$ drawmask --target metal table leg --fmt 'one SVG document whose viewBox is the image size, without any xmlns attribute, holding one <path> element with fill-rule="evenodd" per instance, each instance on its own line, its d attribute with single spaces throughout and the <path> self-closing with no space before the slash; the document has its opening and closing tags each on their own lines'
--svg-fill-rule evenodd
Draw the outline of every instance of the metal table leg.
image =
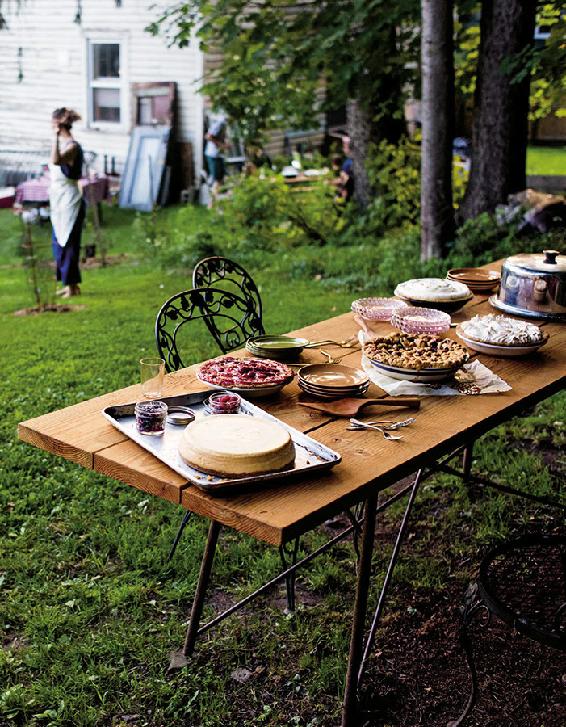
<svg viewBox="0 0 566 727">
<path fill-rule="evenodd" d="M 167 558 L 167 564 L 171 561 L 174 555 L 179 542 L 182 536 L 184 530 L 189 521 L 192 514 L 191 511 L 187 511 L 184 515 L 175 537 L 173 543 Z"/>
<path fill-rule="evenodd" d="M 212 520 L 209 527 L 207 543 L 203 555 L 198 581 L 192 606 L 190 618 L 183 648 L 181 652 L 176 652 L 171 655 L 170 669 L 180 668 L 188 663 L 188 657 L 193 653 L 196 640 L 198 634 L 200 619 L 202 614 L 207 587 L 209 582 L 218 538 L 220 532 L 221 526 L 219 522 Z"/>
<path fill-rule="evenodd" d="M 358 575 L 351 633 L 350 647 L 342 715 L 342 727 L 358 727 L 359 723 L 357 718 L 358 706 L 358 674 L 362 659 L 364 635 L 364 628 L 371 571 L 371 565 L 374 543 L 376 517 L 377 495 L 372 495 L 365 501 L 365 514 L 362 535 L 362 546 L 358 568 Z"/>
</svg>

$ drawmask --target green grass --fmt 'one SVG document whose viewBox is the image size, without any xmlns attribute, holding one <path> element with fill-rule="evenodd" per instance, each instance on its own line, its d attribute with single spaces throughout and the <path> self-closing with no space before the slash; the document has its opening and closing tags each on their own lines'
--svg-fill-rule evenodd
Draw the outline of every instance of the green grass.
<svg viewBox="0 0 566 727">
<path fill-rule="evenodd" d="M 15 317 L 12 312 L 33 304 L 17 254 L 20 224 L 10 213 L 0 213 L 0 397 L 2 412 L 0 432 L 0 724 L 67 727 L 145 725 L 175 727 L 255 727 L 259 725 L 329 725 L 338 721 L 355 572 L 350 545 L 342 545 L 332 558 L 323 556 L 304 572 L 300 586 L 310 592 L 312 605 L 302 606 L 293 624 L 270 598 L 260 602 L 204 638 L 191 665 L 174 677 L 165 674 L 169 651 L 181 645 L 207 524 L 196 517 L 190 524 L 172 565 L 164 561 L 181 516 L 179 508 L 17 441 L 17 422 L 136 382 L 138 357 L 154 350 L 153 325 L 157 309 L 168 296 L 190 284 L 187 275 L 169 275 L 139 255 L 141 243 L 129 212 L 107 210 L 105 231 L 112 255 L 127 254 L 120 264 L 85 271 L 80 310 L 70 313 Z M 426 485 L 414 518 L 417 537 L 402 560 L 396 583 L 434 591 L 442 588 L 448 573 L 446 550 L 463 555 L 449 576 L 465 584 L 476 562 L 478 547 L 528 522 L 540 511 L 490 495 L 470 504 L 464 489 L 445 475 Z M 516 419 L 483 439 L 477 449 L 477 466 L 537 492 L 557 491 L 559 461 L 551 473 L 543 466 L 540 451 L 562 452 L 565 396 L 555 396 L 523 420 Z M 268 262 L 251 270 L 262 290 L 267 331 L 286 331 L 348 310 L 352 294 L 328 288 L 319 279 L 291 278 L 292 259 L 277 262 L 277 274 Z M 254 588 L 278 567 L 277 551 L 228 531 L 222 537 L 210 595 L 231 599 Z M 195 329 L 193 361 L 214 352 L 205 329 Z M 243 685 L 229 677 L 235 668 L 244 666 L 254 675 Z M 380 574 L 388 547 L 377 549 L 375 569 Z M 397 601 L 394 593 L 389 612 L 402 613 L 407 605 Z M 324 539 L 319 532 L 307 537 L 307 549 Z M 46 240 L 49 231 L 36 232 Z"/>
<path fill-rule="evenodd" d="M 529 146 L 527 152 L 527 174 L 536 175 L 566 175 L 566 146 L 557 147 L 543 146 Z"/>
</svg>

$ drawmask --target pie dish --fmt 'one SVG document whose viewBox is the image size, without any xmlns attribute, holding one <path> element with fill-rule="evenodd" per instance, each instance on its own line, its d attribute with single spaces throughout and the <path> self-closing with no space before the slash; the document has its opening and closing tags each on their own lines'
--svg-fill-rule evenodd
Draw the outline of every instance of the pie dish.
<svg viewBox="0 0 566 727">
<path fill-rule="evenodd" d="M 188 425 L 182 435 L 179 445 L 179 453 L 183 461 L 203 472 L 224 476 L 245 476 L 281 470 L 291 465 L 295 459 L 295 446 L 288 431 L 276 422 L 243 414 L 222 414 L 197 420 Z"/>
<path fill-rule="evenodd" d="M 435 278 L 424 278 L 420 279 L 412 279 L 398 285 L 394 290 L 395 295 L 415 306 L 437 309 L 449 313 L 459 309 L 474 296 L 471 290 L 461 282 L 447 279 Z"/>
<path fill-rule="evenodd" d="M 375 365 L 395 371 L 422 373 L 424 376 L 451 372 L 462 366 L 469 358 L 468 352 L 461 344 L 449 338 L 439 338 L 427 335 L 412 335 L 396 333 L 389 336 L 377 338 L 366 342 L 363 347 L 364 353 L 371 361 Z"/>
<path fill-rule="evenodd" d="M 488 314 L 484 316 L 476 315 L 471 319 L 460 324 L 457 329 L 457 334 L 469 347 L 482 353 L 499 356 L 519 356 L 526 355 L 535 351 L 546 343 L 548 336 L 537 326 L 529 322 L 514 319 L 501 315 Z"/>
<path fill-rule="evenodd" d="M 291 369 L 283 363 L 268 359 L 241 359 L 230 356 L 224 356 L 207 362 L 200 367 L 197 373 L 197 378 L 212 388 L 219 389 L 226 389 L 249 396 L 265 396 L 276 393 L 291 381 L 294 375 Z"/>
</svg>

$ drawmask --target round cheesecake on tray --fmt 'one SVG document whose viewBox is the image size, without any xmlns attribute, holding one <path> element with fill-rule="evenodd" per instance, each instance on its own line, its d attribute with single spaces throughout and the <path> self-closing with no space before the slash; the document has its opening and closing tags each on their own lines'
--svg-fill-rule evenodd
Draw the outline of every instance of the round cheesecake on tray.
<svg viewBox="0 0 566 727">
<path fill-rule="evenodd" d="M 295 459 L 295 446 L 288 431 L 278 423 L 244 414 L 220 414 L 197 420 L 188 425 L 182 435 L 179 445 L 179 454 L 186 463 L 203 472 L 223 477 L 243 477 L 279 471 L 291 466 Z"/>
</svg>

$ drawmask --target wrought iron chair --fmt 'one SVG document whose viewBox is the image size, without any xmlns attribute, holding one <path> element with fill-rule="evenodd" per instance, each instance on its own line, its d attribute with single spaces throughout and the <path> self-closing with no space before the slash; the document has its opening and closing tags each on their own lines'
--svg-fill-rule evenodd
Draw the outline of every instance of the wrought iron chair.
<svg viewBox="0 0 566 727">
<path fill-rule="evenodd" d="M 262 322 L 262 302 L 258 288 L 250 274 L 239 264 L 225 257 L 213 256 L 201 260 L 196 264 L 193 273 L 192 283 L 194 288 L 220 288 L 234 293 L 252 304 L 256 314 L 258 335 L 265 333 Z M 215 335 L 212 325 L 213 319 L 207 320 L 205 320 L 212 334 Z"/>
<path fill-rule="evenodd" d="M 243 346 L 248 338 L 263 331 L 253 300 L 239 296 L 230 291 L 210 287 L 196 288 L 178 293 L 166 301 L 161 308 L 156 319 L 155 333 L 158 352 L 165 361 L 166 370 L 170 372 L 175 371 L 184 366 L 182 358 L 180 332 L 182 327 L 188 322 L 203 319 L 220 349 L 224 353 Z"/>
<path fill-rule="evenodd" d="M 167 372 L 175 371 L 183 367 L 181 344 L 181 329 L 186 324 L 199 319 L 203 320 L 223 353 L 241 347 L 250 336 L 263 332 L 257 314 L 254 302 L 251 298 L 243 298 L 230 291 L 208 287 L 204 287 L 180 292 L 168 299 L 161 308 L 156 318 L 155 331 L 157 348 L 160 356 L 164 359 Z M 168 556 L 168 562 L 172 559 L 183 532 L 192 514 L 188 510 L 184 516 L 174 540 Z"/>
<path fill-rule="evenodd" d="M 468 628 L 479 611 L 486 612 L 488 619 L 493 614 L 510 627 L 539 643 L 566 652 L 566 600 L 566 536 L 556 535 L 532 534 L 504 541 L 489 551 L 480 563 L 478 579 L 468 587 L 464 600 L 460 630 L 460 642 L 465 654 L 471 680 L 471 691 L 464 709 L 458 718 L 448 723 L 449 727 L 461 727 L 476 703 L 479 686 L 471 639 Z M 546 570 L 546 577 L 541 584 L 540 574 Z"/>
<path fill-rule="evenodd" d="M 229 290 L 206 286 L 180 292 L 166 301 L 157 315 L 155 331 L 158 353 L 165 361 L 167 372 L 175 371 L 183 367 L 179 336 L 181 328 L 186 324 L 197 319 L 203 320 L 223 353 L 242 347 L 250 336 L 264 333 L 261 321 L 261 298 L 253 280 L 243 268 L 225 258 L 208 258 L 197 265 L 194 277 L 201 281 L 199 269 L 210 280 L 221 282 L 226 280 L 226 273 L 236 271 L 242 278 L 241 285 L 236 285 L 241 295 Z M 282 564 L 285 569 L 296 563 L 300 540 L 296 539 L 290 547 L 281 547 L 279 551 Z M 168 562 L 172 559 L 192 512 L 188 510 L 184 515 L 168 555 Z M 286 577 L 287 602 L 289 611 L 295 611 L 295 573 Z M 220 261 L 215 269 L 215 262 L 210 265 L 200 265 L 210 261 Z"/>
</svg>

